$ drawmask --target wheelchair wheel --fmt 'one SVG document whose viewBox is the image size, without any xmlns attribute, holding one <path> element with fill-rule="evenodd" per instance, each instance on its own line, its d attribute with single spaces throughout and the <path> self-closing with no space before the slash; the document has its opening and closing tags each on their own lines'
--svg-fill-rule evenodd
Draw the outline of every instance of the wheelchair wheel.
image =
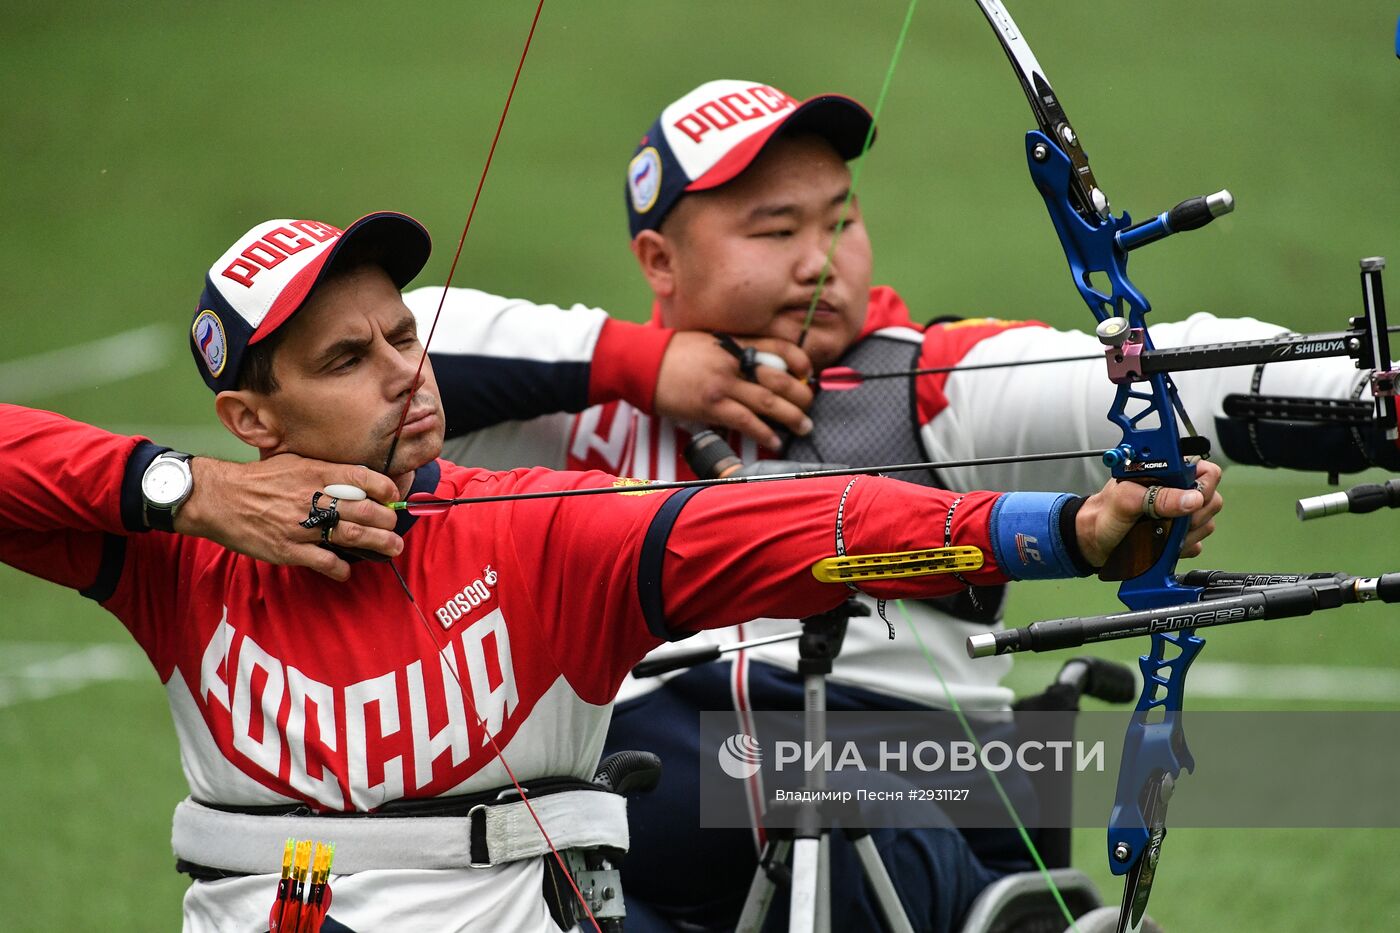
<svg viewBox="0 0 1400 933">
<path fill-rule="evenodd" d="M 1066 933 L 1072 933 L 1076 929 L 1081 933 L 1115 933 L 1120 911 L 1119 906 L 1103 906 L 1077 918 L 1074 927 L 1066 928 Z M 1149 916 L 1144 921 L 1142 929 L 1143 933 L 1163 933 L 1162 927 Z"/>
</svg>

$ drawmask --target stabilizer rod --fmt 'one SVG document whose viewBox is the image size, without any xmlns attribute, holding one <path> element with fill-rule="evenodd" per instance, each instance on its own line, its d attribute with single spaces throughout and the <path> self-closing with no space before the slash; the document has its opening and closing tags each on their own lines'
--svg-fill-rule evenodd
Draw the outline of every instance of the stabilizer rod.
<svg viewBox="0 0 1400 933">
<path fill-rule="evenodd" d="M 969 657 L 976 658 L 1026 651 L 1050 651 L 1107 641 L 1263 619 L 1275 619 L 1306 616 L 1317 610 L 1379 599 L 1386 602 L 1400 602 L 1400 573 L 1391 573 L 1378 577 L 1331 576 L 1280 585 L 1247 587 L 1238 595 L 1205 601 L 1131 612 L 1041 621 L 1022 628 L 970 636 L 966 644 Z"/>
<path fill-rule="evenodd" d="M 1297 517 L 1302 521 L 1343 513 L 1367 513 L 1383 508 L 1400 508 L 1400 479 L 1391 479 L 1382 484 L 1360 484 L 1347 490 L 1299 499 L 1296 504 Z"/>
</svg>

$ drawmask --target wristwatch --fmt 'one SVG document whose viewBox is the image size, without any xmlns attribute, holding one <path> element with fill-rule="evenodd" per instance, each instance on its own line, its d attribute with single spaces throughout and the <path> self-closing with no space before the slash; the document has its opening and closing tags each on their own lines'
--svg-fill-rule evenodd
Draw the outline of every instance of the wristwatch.
<svg viewBox="0 0 1400 933">
<path fill-rule="evenodd" d="M 143 518 L 148 528 L 169 532 L 173 530 L 173 522 L 180 507 L 189 497 L 193 490 L 193 478 L 189 463 L 191 455 L 172 450 L 162 453 L 153 459 L 144 472 L 140 483 L 143 500 Z"/>
</svg>

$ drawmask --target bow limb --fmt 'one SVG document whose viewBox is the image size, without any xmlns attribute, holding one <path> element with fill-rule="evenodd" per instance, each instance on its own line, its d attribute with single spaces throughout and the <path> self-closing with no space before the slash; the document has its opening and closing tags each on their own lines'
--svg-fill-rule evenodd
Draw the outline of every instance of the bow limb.
<svg viewBox="0 0 1400 933">
<path fill-rule="evenodd" d="M 1150 652 L 1139 660 L 1145 684 L 1127 732 L 1113 811 L 1109 817 L 1108 846 L 1111 871 L 1126 876 L 1119 930 L 1140 930 L 1165 828 L 1165 809 L 1180 771 L 1194 769 L 1194 761 L 1186 745 L 1182 719 L 1185 674 L 1205 643 L 1191 628 L 1153 635 Z M 1151 306 L 1126 277 L 1126 253 L 1116 243 L 1114 234 L 1131 223 L 1126 213 L 1118 218 L 1087 218 L 1072 207 L 1068 181 L 1074 170 L 1069 157 L 1042 132 L 1032 131 L 1025 141 L 1030 171 L 1047 204 L 1081 296 L 1099 321 L 1123 316 L 1151 349 L 1145 317 Z M 1185 488 L 1195 483 L 1195 460 L 1184 452 L 1176 415 L 1182 409 L 1169 374 L 1157 373 L 1144 384 L 1120 383 L 1108 416 L 1122 431 L 1122 443 L 1105 457 L 1115 478 Z M 1118 597 L 1129 609 L 1140 610 L 1195 601 L 1201 591 L 1175 581 L 1176 564 L 1190 522 L 1177 518 L 1165 532 L 1165 545 L 1151 568 L 1122 582 Z M 1089 285 L 1091 272 L 1105 275 L 1111 288 L 1106 294 Z M 1161 526 L 1142 526 L 1152 534 L 1163 535 Z M 1195 445 L 1193 452 L 1200 455 L 1207 449 Z"/>
<path fill-rule="evenodd" d="M 1076 289 L 1097 321 L 1102 339 L 1121 332 L 1121 318 L 1148 351 L 1153 347 L 1145 319 L 1151 305 L 1127 277 L 1127 253 L 1118 234 L 1133 225 L 1127 213 L 1114 218 L 1088 164 L 1088 158 L 1046 76 L 1000 0 L 977 0 L 1018 74 L 1040 128 L 1027 133 L 1025 148 L 1031 177 L 1044 200 L 1067 259 Z M 1145 684 L 1128 729 L 1114 806 L 1109 820 L 1108 847 L 1111 871 L 1126 876 L 1118 930 L 1141 930 L 1165 827 L 1165 809 L 1180 771 L 1194 768 L 1181 721 L 1185 675 L 1205 642 L 1190 629 L 1152 635 L 1152 650 L 1139 660 Z M 1108 418 L 1122 430 L 1122 442 L 1104 457 L 1115 478 L 1188 489 L 1195 481 L 1195 459 L 1208 453 L 1208 442 L 1181 438 L 1176 415 L 1186 416 L 1168 372 L 1119 380 Z M 1140 610 L 1197 600 L 1201 590 L 1177 583 L 1174 571 L 1189 523 L 1185 518 L 1146 531 L 1166 539 L 1152 566 L 1122 582 L 1118 595 L 1129 609 Z M 1093 284 L 1095 275 L 1108 282 L 1106 292 Z"/>
</svg>

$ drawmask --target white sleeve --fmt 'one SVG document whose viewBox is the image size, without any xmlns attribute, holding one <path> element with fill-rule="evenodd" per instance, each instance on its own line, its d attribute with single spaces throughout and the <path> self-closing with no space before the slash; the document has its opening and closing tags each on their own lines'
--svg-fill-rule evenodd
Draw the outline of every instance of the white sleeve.
<svg viewBox="0 0 1400 933">
<path fill-rule="evenodd" d="M 448 288 L 445 301 L 441 287 L 423 287 L 402 295 L 418 322 L 420 338 L 426 342 L 440 301 L 444 304 L 429 348 L 448 423 L 444 457 L 465 465 L 502 469 L 529 466 L 563 467 L 571 415 L 587 406 L 591 360 L 607 315 L 602 310 L 578 305 L 568 309 L 502 297 L 467 288 Z"/>
<path fill-rule="evenodd" d="M 503 297 L 468 288 L 450 288 L 444 301 L 442 287 L 428 286 L 404 292 L 403 299 L 418 321 L 421 340 L 426 340 L 440 301 L 443 309 L 430 348 L 434 354 L 516 359 L 542 363 L 589 363 L 607 314 L 603 310 L 577 304 L 566 310 L 556 306 Z"/>
<path fill-rule="evenodd" d="M 931 460 L 943 460 L 1006 456 L 1035 452 L 1110 448 L 1121 441 L 1121 431 L 1105 417 L 1117 389 L 1106 377 L 1103 347 L 1093 334 L 1028 327 L 1007 330 L 978 343 L 961 361 L 963 365 L 1082 355 L 1096 358 L 1078 362 L 952 373 L 945 387 L 948 406 L 920 431 Z M 1110 474 L 1099 459 L 974 467 L 939 471 L 953 489 L 1035 490 L 1044 489 L 1088 494 L 1100 488 Z M 1215 433 L 1226 395 L 1250 393 L 1254 365 L 1183 372 L 1172 375 L 1185 408 L 1198 432 L 1212 439 L 1212 460 L 1224 462 Z M 1262 394 L 1348 399 L 1360 379 L 1353 361 L 1345 357 L 1268 364 L 1259 387 Z M 1259 339 L 1285 333 L 1287 329 L 1250 318 L 1222 318 L 1199 312 L 1183 321 L 1149 325 L 1156 348 Z"/>
</svg>

